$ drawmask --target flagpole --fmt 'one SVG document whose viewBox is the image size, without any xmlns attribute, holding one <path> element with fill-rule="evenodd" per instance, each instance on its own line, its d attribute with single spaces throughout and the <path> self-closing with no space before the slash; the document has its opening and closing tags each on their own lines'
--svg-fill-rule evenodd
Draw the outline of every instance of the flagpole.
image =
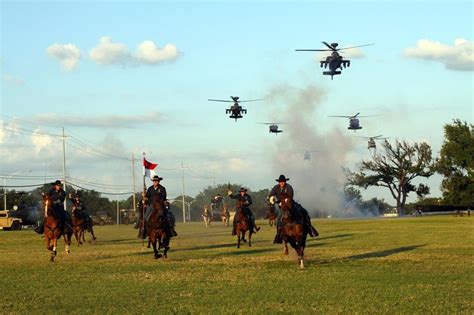
<svg viewBox="0 0 474 315">
<path fill-rule="evenodd" d="M 134 155 L 132 152 L 132 175 L 133 193 L 132 199 L 133 205 L 133 210 L 135 213 L 136 215 L 136 195 L 135 178 L 135 170 L 134 163 L 135 163 L 134 159 Z"/>
<path fill-rule="evenodd" d="M 143 230 L 145 228 L 144 224 L 145 216 L 145 206 L 144 199 L 146 190 L 145 177 L 145 152 L 143 152 L 143 158 L 142 162 L 143 166 L 143 189 L 141 201 L 142 203 L 141 207 L 142 207 L 142 226 Z M 142 249 L 143 251 L 144 243 L 144 239 L 142 239 Z"/>
<path fill-rule="evenodd" d="M 185 191 L 184 174 L 184 169 L 183 162 L 181 162 L 182 178 L 182 201 L 183 223 L 187 222 L 186 221 L 185 204 Z"/>
<path fill-rule="evenodd" d="M 67 196 L 66 192 L 67 192 L 66 173 L 66 162 L 65 143 L 65 138 L 64 127 L 62 127 L 62 137 L 63 155 L 63 173 L 64 191 L 66 196 Z M 67 211 L 67 199 L 65 199 L 64 204 L 64 210 Z"/>
</svg>

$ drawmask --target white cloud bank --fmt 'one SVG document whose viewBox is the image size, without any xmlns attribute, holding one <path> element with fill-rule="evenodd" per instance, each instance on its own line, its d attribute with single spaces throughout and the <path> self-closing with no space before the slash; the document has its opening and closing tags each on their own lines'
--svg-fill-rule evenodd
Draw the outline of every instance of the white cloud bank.
<svg viewBox="0 0 474 315">
<path fill-rule="evenodd" d="M 408 58 L 436 61 L 444 64 L 447 69 L 461 71 L 474 71 L 474 42 L 461 38 L 459 38 L 454 41 L 454 46 L 445 45 L 440 42 L 423 39 L 418 41 L 416 47 L 405 49 L 403 55 Z"/>
<path fill-rule="evenodd" d="M 65 71 L 71 71 L 75 69 L 78 64 L 81 57 L 81 52 L 79 48 L 73 44 L 69 44 L 63 45 L 55 43 L 46 49 L 46 53 L 50 56 L 58 60 L 62 66 Z"/>
<path fill-rule="evenodd" d="M 148 65 L 154 65 L 168 61 L 170 62 L 176 60 L 179 56 L 179 52 L 175 45 L 170 44 L 166 44 L 163 48 L 159 48 L 152 40 L 146 40 L 139 44 L 135 54 L 129 51 L 125 44 L 113 42 L 111 37 L 104 36 L 100 38 L 100 41 L 98 45 L 90 50 L 89 57 L 97 63 L 103 65 L 120 65 L 125 66 Z"/>
</svg>

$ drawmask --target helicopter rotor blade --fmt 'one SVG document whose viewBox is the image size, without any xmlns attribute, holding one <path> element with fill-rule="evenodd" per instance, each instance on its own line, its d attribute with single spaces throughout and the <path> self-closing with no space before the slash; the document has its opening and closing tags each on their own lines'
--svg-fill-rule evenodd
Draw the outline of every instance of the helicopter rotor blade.
<svg viewBox="0 0 474 315">
<path fill-rule="evenodd" d="M 361 47 L 370 46 L 375 44 L 373 43 L 369 44 L 367 44 L 355 46 L 347 47 L 336 49 L 336 51 L 350 49 Z"/>
<path fill-rule="evenodd" d="M 319 52 L 326 51 L 332 51 L 328 49 L 295 49 L 295 51 L 321 51 Z"/>
<path fill-rule="evenodd" d="M 239 103 L 244 102 L 249 102 L 260 101 L 264 100 L 263 97 L 262 99 L 258 99 L 244 100 L 240 100 L 238 101 Z"/>
<path fill-rule="evenodd" d="M 234 101 L 225 100 L 213 99 L 208 99 L 208 101 L 223 102 L 227 102 L 234 103 Z"/>
<path fill-rule="evenodd" d="M 351 118 L 355 116 L 344 116 L 336 115 L 332 115 L 327 117 L 334 117 L 347 118 Z"/>
<path fill-rule="evenodd" d="M 330 45 L 326 42 L 324 41 L 321 42 L 326 46 L 332 51 L 339 50 L 337 49 L 336 49 Z"/>
</svg>

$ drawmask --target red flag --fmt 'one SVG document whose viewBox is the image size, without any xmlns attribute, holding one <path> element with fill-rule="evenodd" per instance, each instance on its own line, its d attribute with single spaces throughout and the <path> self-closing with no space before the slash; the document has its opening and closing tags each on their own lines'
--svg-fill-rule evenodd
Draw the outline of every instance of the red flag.
<svg viewBox="0 0 474 315">
<path fill-rule="evenodd" d="M 152 163 L 148 161 L 144 158 L 143 158 L 144 176 L 146 176 L 150 178 L 150 179 L 155 175 L 156 175 L 154 171 L 158 164 Z"/>
</svg>

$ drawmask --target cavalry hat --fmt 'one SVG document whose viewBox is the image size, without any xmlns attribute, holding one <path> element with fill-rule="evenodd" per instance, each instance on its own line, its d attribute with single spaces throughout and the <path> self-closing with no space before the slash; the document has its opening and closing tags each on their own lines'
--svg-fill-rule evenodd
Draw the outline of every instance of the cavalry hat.
<svg viewBox="0 0 474 315">
<path fill-rule="evenodd" d="M 239 193 L 242 192 L 247 192 L 247 189 L 243 187 L 241 187 L 239 191 Z"/>
<path fill-rule="evenodd" d="M 153 175 L 152 181 L 156 181 L 161 180 L 164 178 L 157 176 L 159 175 L 155 175 L 154 177 Z"/>
<path fill-rule="evenodd" d="M 280 175 L 278 179 L 275 180 L 278 182 L 285 182 L 289 180 L 289 178 L 286 178 L 283 174 L 281 175 Z"/>
<path fill-rule="evenodd" d="M 58 185 L 62 186 L 62 182 L 60 180 L 56 180 L 56 181 L 51 184 L 54 185 Z"/>
<path fill-rule="evenodd" d="M 76 192 L 75 195 L 75 197 L 81 197 L 81 193 L 80 192 Z"/>
</svg>

